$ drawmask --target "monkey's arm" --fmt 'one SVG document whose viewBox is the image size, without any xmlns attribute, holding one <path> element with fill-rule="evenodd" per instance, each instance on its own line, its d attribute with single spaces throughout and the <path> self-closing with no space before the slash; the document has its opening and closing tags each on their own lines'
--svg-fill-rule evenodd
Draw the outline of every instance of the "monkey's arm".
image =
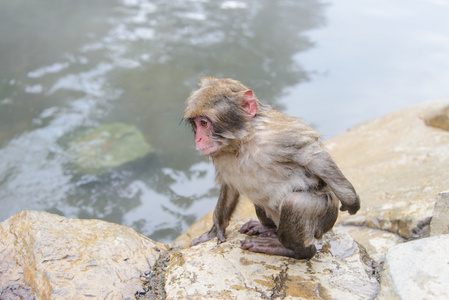
<svg viewBox="0 0 449 300">
<path fill-rule="evenodd" d="M 306 152 L 309 152 L 304 156 L 309 158 L 308 162 L 304 165 L 314 174 L 322 179 L 331 189 L 340 201 L 341 201 L 342 205 L 340 208 L 341 211 L 348 211 L 351 215 L 356 213 L 360 208 L 360 201 L 353 186 L 346 178 L 326 150 L 318 143 L 315 143 L 306 148 Z"/>
<path fill-rule="evenodd" d="M 226 242 L 225 231 L 229 223 L 229 221 L 235 209 L 239 199 L 239 194 L 236 190 L 231 187 L 227 185 L 222 185 L 220 190 L 220 194 L 216 206 L 214 210 L 213 219 L 214 224 L 210 230 L 197 238 L 193 239 L 189 246 L 193 246 L 199 244 L 217 237 L 220 242 Z"/>
</svg>

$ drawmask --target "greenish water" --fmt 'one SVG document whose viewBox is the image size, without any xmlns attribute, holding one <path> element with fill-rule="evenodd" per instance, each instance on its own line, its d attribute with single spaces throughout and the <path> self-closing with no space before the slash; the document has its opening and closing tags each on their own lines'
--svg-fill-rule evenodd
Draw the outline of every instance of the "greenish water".
<svg viewBox="0 0 449 300">
<path fill-rule="evenodd" d="M 185 100 L 203 75 L 235 78 L 252 88 L 260 99 L 311 123 L 328 138 L 356 124 L 398 108 L 449 94 L 449 35 L 446 14 L 448 7 L 443 1 L 413 1 L 402 7 L 386 1 L 380 2 L 369 1 L 360 8 L 355 1 L 341 4 L 311 0 L 299 1 L 209 1 L 205 0 L 167 1 L 126 0 L 120 1 L 17 0 L 13 1 L 0 0 L 0 206 L 0 221 L 24 209 L 43 210 L 75 218 L 97 218 L 126 225 L 158 241 L 170 242 L 192 223 L 214 207 L 218 191 L 214 186 L 214 170 L 212 165 L 195 151 L 191 130 L 181 123 Z M 99 175 L 84 173 L 71 167 L 69 148 L 70 141 L 89 128 L 117 122 L 136 126 L 154 150 L 148 155 Z"/>
</svg>

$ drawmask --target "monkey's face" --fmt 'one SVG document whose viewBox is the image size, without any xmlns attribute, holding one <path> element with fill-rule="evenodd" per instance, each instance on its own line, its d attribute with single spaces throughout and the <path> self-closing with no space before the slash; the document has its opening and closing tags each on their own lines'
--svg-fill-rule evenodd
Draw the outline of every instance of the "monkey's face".
<svg viewBox="0 0 449 300">
<path fill-rule="evenodd" d="M 249 134 L 248 123 L 257 113 L 257 100 L 250 90 L 237 81 L 230 79 L 217 79 L 210 77 L 202 79 L 200 89 L 192 93 L 187 100 L 187 104 L 184 114 L 184 120 L 190 123 L 195 133 L 195 138 L 196 148 L 204 155 L 216 156 L 226 152 L 233 152 L 237 151 L 244 137 Z"/>
<path fill-rule="evenodd" d="M 195 133 L 195 138 L 196 148 L 204 155 L 209 155 L 215 153 L 219 148 L 217 142 L 214 141 L 213 136 L 213 131 L 212 122 L 206 117 L 200 116 L 191 120 L 192 127 Z"/>
</svg>

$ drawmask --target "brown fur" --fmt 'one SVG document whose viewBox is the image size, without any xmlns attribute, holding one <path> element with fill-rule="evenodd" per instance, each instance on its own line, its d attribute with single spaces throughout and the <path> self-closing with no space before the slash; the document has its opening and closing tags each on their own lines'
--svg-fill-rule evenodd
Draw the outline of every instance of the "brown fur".
<svg viewBox="0 0 449 300">
<path fill-rule="evenodd" d="M 224 241 L 224 232 L 240 195 L 246 195 L 253 201 L 262 224 L 253 221 L 243 226 L 241 232 L 249 234 L 264 233 L 269 236 L 254 238 L 242 242 L 242 247 L 251 251 L 302 258 L 310 258 L 316 251 L 312 243 L 315 238 L 319 238 L 334 226 L 338 213 L 338 200 L 342 202 L 341 210 L 347 210 L 352 214 L 356 213 L 360 206 L 359 200 L 352 185 L 344 176 L 323 147 L 318 133 L 299 119 L 288 116 L 263 104 L 252 94 L 245 94 L 249 89 L 236 80 L 207 77 L 202 79 L 200 89 L 192 93 L 188 99 L 184 118 L 189 121 L 199 116 L 208 117 L 214 125 L 210 133 L 212 142 L 220 149 L 210 155 L 217 171 L 216 180 L 222 190 L 214 214 L 214 225 L 209 232 L 194 240 L 191 244 L 197 244 L 218 236 L 220 241 Z M 248 117 L 244 104 L 252 101 L 257 104 L 257 112 L 254 117 Z"/>
</svg>

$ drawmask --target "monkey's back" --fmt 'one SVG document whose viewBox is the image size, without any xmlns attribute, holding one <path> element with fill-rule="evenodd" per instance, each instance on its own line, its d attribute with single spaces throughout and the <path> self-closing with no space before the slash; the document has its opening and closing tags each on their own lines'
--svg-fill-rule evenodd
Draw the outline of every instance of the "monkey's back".
<svg viewBox="0 0 449 300">
<path fill-rule="evenodd" d="M 278 225 L 279 219 L 280 206 L 284 197 L 288 194 L 297 191 L 309 191 L 317 187 L 320 183 L 320 179 L 308 172 L 305 167 L 305 163 L 312 158 L 307 156 L 311 148 L 321 148 L 318 133 L 299 119 L 284 114 L 273 109 L 268 109 L 262 114 L 252 119 L 250 134 L 242 143 L 237 153 L 226 153 L 213 158 L 214 163 L 217 173 L 217 184 L 226 184 L 236 189 L 240 194 L 245 195 L 257 205 L 264 208 L 270 218 Z"/>
</svg>

